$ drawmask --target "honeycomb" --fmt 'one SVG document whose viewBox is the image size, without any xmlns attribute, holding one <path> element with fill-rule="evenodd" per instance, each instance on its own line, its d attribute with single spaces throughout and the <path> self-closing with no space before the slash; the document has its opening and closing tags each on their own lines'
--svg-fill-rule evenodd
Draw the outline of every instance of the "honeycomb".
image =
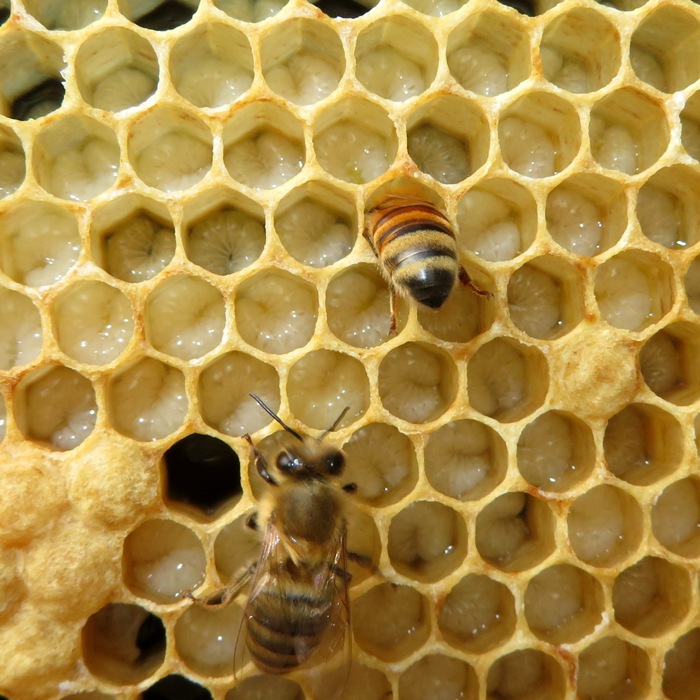
<svg viewBox="0 0 700 700">
<path fill-rule="evenodd" d="M 282 432 L 248 395 L 253 391 L 295 428 L 317 436 L 350 407 L 333 438 L 344 448 L 358 492 L 349 527 L 349 547 L 378 564 L 377 574 L 352 566 L 353 665 L 341 698 L 420 700 L 686 700 L 699 697 L 700 419 L 700 108 L 700 8 L 687 0 L 540 0 L 508 6 L 492 0 L 390 0 L 312 4 L 300 0 L 0 0 L 0 569 L 0 695 L 3 700 L 296 700 L 329 697 L 302 673 L 268 678 L 249 668 L 234 676 L 232 662 L 244 595 L 222 610 L 194 604 L 184 594 L 206 595 L 237 578 L 258 553 L 258 537 L 243 525 L 265 487 L 250 461 L 245 432 L 270 456 L 281 445 Z M 441 206 L 454 223 L 463 263 L 491 300 L 457 287 L 439 312 L 401 301 L 398 335 L 389 337 L 389 290 L 362 232 L 369 208 L 391 192 L 408 192 Z"/>
</svg>

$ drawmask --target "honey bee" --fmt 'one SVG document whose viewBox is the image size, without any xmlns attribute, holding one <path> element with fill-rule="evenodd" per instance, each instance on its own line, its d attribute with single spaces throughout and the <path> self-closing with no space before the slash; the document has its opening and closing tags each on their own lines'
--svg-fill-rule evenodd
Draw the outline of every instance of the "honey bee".
<svg viewBox="0 0 700 700">
<path fill-rule="evenodd" d="M 279 451 L 270 466 L 249 435 L 243 436 L 250 445 L 257 472 L 270 487 L 257 512 L 248 519 L 248 525 L 263 532 L 264 536 L 259 558 L 233 586 L 216 593 L 204 602 L 210 605 L 227 604 L 250 582 L 251 586 L 244 612 L 234 658 L 234 670 L 242 668 L 250 658 L 261 671 L 277 674 L 285 673 L 316 659 L 326 661 L 342 651 L 342 663 L 346 678 L 351 659 L 350 616 L 348 589 L 351 576 L 346 568 L 348 558 L 371 570 L 376 569 L 369 558 L 347 551 L 346 495 L 356 492 L 356 483 L 341 485 L 337 482 L 345 466 L 345 457 L 339 449 L 323 444 L 323 439 L 338 426 L 348 409 L 344 410 L 332 425 L 317 439 L 303 436 L 285 423 L 256 395 L 250 395 L 293 439 Z"/>
<path fill-rule="evenodd" d="M 429 202 L 409 195 L 391 194 L 383 203 L 368 212 L 369 220 L 363 234 L 379 259 L 380 267 L 390 286 L 390 335 L 396 334 L 397 325 L 397 295 L 409 295 L 418 302 L 432 309 L 438 309 L 445 303 L 457 279 L 480 296 L 491 297 L 491 293 L 476 286 L 458 260 L 456 241 L 452 227 L 447 217 Z"/>
</svg>

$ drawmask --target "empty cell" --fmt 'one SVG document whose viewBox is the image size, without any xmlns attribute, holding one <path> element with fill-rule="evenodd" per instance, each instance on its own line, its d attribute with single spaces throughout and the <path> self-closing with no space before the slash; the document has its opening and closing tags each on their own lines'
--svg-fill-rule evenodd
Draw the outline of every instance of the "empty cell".
<svg viewBox="0 0 700 700">
<path fill-rule="evenodd" d="M 478 499 L 492 491 L 505 477 L 508 460 L 507 449 L 504 441 L 492 428 L 473 420 L 460 420 L 448 423 L 429 435 L 424 449 L 425 473 L 431 485 L 440 492 L 450 497 L 465 501 Z"/>
<path fill-rule="evenodd" d="M 223 131 L 224 153 L 224 163 L 232 178 L 243 184 L 256 189 L 272 189 L 281 185 L 297 175 L 303 167 L 306 159 L 303 130 L 301 125 L 292 114 L 271 102 L 257 102 L 243 107 L 232 115 L 226 124 Z"/>
<path fill-rule="evenodd" d="M 479 95 L 494 96 L 511 90 L 529 76 L 531 68 L 530 47 L 527 33 L 520 23 L 500 13 L 486 11 L 472 14 L 450 34 L 447 45 L 447 60 L 450 72 L 457 82 L 466 89 Z"/>
<path fill-rule="evenodd" d="M 602 263 L 596 270 L 594 292 L 600 313 L 604 320 L 614 327 L 634 331 L 640 331 L 661 319 L 672 308 L 674 295 L 673 276 L 669 265 L 652 253 L 628 250 Z"/>
<path fill-rule="evenodd" d="M 695 478 L 687 478 L 676 482 L 665 488 L 663 492 L 654 503 L 651 514 L 653 534 L 662 545 L 675 554 L 686 557 L 696 557 L 700 550 L 700 486 Z"/>
<path fill-rule="evenodd" d="M 296 104 L 305 105 L 316 103 L 331 94 L 336 88 L 345 69 L 345 61 L 342 44 L 336 32 L 320 22 L 304 18 L 296 18 L 279 25 L 263 38 L 261 50 L 262 71 L 268 86 L 277 94 Z"/>
<path fill-rule="evenodd" d="M 314 147 L 319 164 L 333 176 L 341 180 L 355 184 L 363 184 L 372 180 L 386 171 L 394 161 L 397 149 L 397 135 L 393 124 L 384 110 L 374 103 L 352 97 L 335 104 L 319 115 L 314 124 Z"/>
<path fill-rule="evenodd" d="M 146 357 L 135 362 L 113 374 L 107 388 L 107 402 L 110 420 L 113 427 L 121 433 L 137 440 L 152 441 L 166 437 L 181 427 L 187 413 L 188 402 L 183 375 L 180 371 L 155 359 Z"/>
<path fill-rule="evenodd" d="M 669 142 L 669 127 L 664 114 L 657 101 L 633 88 L 625 87 L 607 95 L 594 104 L 591 110 L 589 133 L 592 155 L 602 167 L 630 175 L 640 173 L 654 164 L 666 150 Z"/>
<path fill-rule="evenodd" d="M 83 99 L 92 106 L 109 111 L 115 112 L 137 106 L 146 101 L 156 91 L 158 80 L 158 62 L 154 49 L 148 41 L 136 33 L 126 29 L 114 27 L 89 37 L 81 46 L 75 58 L 75 66 L 77 82 Z"/>
<path fill-rule="evenodd" d="M 511 572 L 523 571 L 533 567 L 550 555 L 554 549 L 554 538 L 555 520 L 550 507 L 546 501 L 522 492 L 509 492 L 499 496 L 482 509 L 476 519 L 475 538 L 477 548 L 482 558 L 488 563 L 501 570 Z"/>
<path fill-rule="evenodd" d="M 547 339 L 559 338 L 572 330 L 585 316 L 583 281 L 579 270 L 563 260 L 551 255 L 533 259 L 512 273 L 508 285 L 508 296 L 509 312 L 511 319 L 516 326 L 532 337 Z"/>
<path fill-rule="evenodd" d="M 357 497 L 372 506 L 385 506 L 398 501 L 408 494 L 415 486 L 419 474 L 415 452 L 411 441 L 393 426 L 379 423 L 372 423 L 357 430 L 343 446 L 347 461 L 344 478 L 357 484 Z"/>
<path fill-rule="evenodd" d="M 252 392 L 256 394 L 274 411 L 278 410 L 280 399 L 278 374 L 273 367 L 243 353 L 231 352 L 217 358 L 203 369 L 199 379 L 198 388 L 199 406 L 202 417 L 207 424 L 222 433 L 234 436 L 255 432 L 269 423 L 271 419 L 248 394 Z"/>
<path fill-rule="evenodd" d="M 405 17 L 396 15 L 389 15 L 381 21 L 367 27 L 358 37 L 355 49 L 356 69 L 356 77 L 368 90 L 384 98 L 396 101 L 402 101 L 423 93 L 433 81 L 437 70 L 438 54 L 435 40 L 428 30 L 416 22 Z"/>
<path fill-rule="evenodd" d="M 231 508 L 237 501 L 242 492 L 240 476 L 240 462 L 238 456 L 228 444 L 212 436 L 194 433 L 174 443 L 163 455 L 164 469 L 161 470 L 164 483 L 165 500 L 170 507 L 198 519 L 213 520 L 225 509 Z"/>
<path fill-rule="evenodd" d="M 52 30 L 75 30 L 85 27 L 101 18 L 108 4 L 108 0 L 48 0 L 25 0 L 24 5 L 26 10 L 46 28 Z"/>
<path fill-rule="evenodd" d="M 146 336 L 148 340 L 155 349 L 171 356 L 187 360 L 201 357 L 217 347 L 222 340 L 226 317 L 224 300 L 218 289 L 201 279 L 183 275 L 169 277 L 151 292 L 145 302 L 144 317 Z"/>
<path fill-rule="evenodd" d="M 554 175 L 562 171 L 573 161 L 579 150 L 581 142 L 581 130 L 578 115 L 570 103 L 555 95 L 543 92 L 532 92 L 508 106 L 499 117 L 498 137 L 503 160 L 510 168 L 524 176 L 532 178 L 542 178 Z"/>
<path fill-rule="evenodd" d="M 203 686 L 185 677 L 178 674 L 170 674 L 162 678 L 146 689 L 139 696 L 140 700 L 213 700 L 211 693 Z"/>
<path fill-rule="evenodd" d="M 348 411 L 339 425 L 343 427 L 351 424 L 366 412 L 370 402 L 368 378 L 363 364 L 358 360 L 345 354 L 328 350 L 318 350 L 308 353 L 291 367 L 287 381 L 287 393 L 290 409 L 294 416 L 308 427 L 320 430 L 325 430 L 332 425 L 344 409 L 348 406 Z"/>
<path fill-rule="evenodd" d="M 202 24 L 177 41 L 171 50 L 169 68 L 172 83 L 178 93 L 194 105 L 203 108 L 219 108 L 230 104 L 243 95 L 253 83 L 253 58 L 249 41 L 243 33 L 225 24 L 209 23 Z"/>
<path fill-rule="evenodd" d="M 212 135 L 207 126 L 191 113 L 180 108 L 159 105 L 131 125 L 128 140 L 128 157 L 136 173 L 145 184 L 166 192 L 185 190 L 200 182 L 209 171 L 212 161 Z"/>
<path fill-rule="evenodd" d="M 394 662 L 404 658 L 416 651 L 424 644 L 430 634 L 430 606 L 427 599 L 411 587 L 388 583 L 384 583 L 374 587 L 354 601 L 352 625 L 355 641 L 363 651 L 385 662 Z"/>
<path fill-rule="evenodd" d="M 577 687 L 579 696 L 584 700 L 605 700 L 615 698 L 630 700 L 641 700 L 647 697 L 651 679 L 651 667 L 649 657 L 644 649 L 615 637 L 605 637 L 593 643 L 581 652 L 578 659 Z"/>
<path fill-rule="evenodd" d="M 439 630 L 449 644 L 470 653 L 480 654 L 494 649 L 510 638 L 514 631 L 516 622 L 515 599 L 507 586 L 485 575 L 477 574 L 469 574 L 455 585 L 445 598 L 440 608 L 437 621 Z"/>
<path fill-rule="evenodd" d="M 545 491 L 563 492 L 573 487 L 588 477 L 595 466 L 596 450 L 592 431 L 588 425 L 571 414 L 566 412 L 553 410 L 542 414 L 526 426 L 520 436 L 517 448 L 517 462 L 520 473 L 530 484 Z"/>
<path fill-rule="evenodd" d="M 110 363 L 118 357 L 130 343 L 134 328 L 134 311 L 128 298 L 116 288 L 102 282 L 85 280 L 70 286 L 57 298 L 51 308 L 54 332 L 57 343 L 63 352 L 70 357 L 82 363 L 101 365 Z"/>
<path fill-rule="evenodd" d="M 84 116 L 71 115 L 50 122 L 35 137 L 32 164 L 35 176 L 44 190 L 60 198 L 76 201 L 89 200 L 111 187 L 116 180 L 120 162 L 120 151 L 116 135 L 112 130 L 100 122 Z"/>
<path fill-rule="evenodd" d="M 378 378 L 379 392 L 383 406 L 391 413 L 401 419 L 415 423 L 423 423 L 434 420 L 443 414 L 454 402 L 457 392 L 458 379 L 456 366 L 448 354 L 441 350 L 422 343 L 410 342 L 392 349 L 383 359 L 380 365 Z"/>
<path fill-rule="evenodd" d="M 602 585 L 591 575 L 583 570 L 568 564 L 560 564 L 543 570 L 529 581 L 524 598 L 524 613 L 530 630 L 539 638 L 553 645 L 573 643 L 589 635 L 602 620 L 604 605 L 604 597 Z"/>
<path fill-rule="evenodd" d="M 520 185 L 508 180 L 500 179 L 484 180 L 471 189 L 460 199 L 457 209 L 457 228 L 456 235 L 458 243 L 476 255 L 490 262 L 504 262 L 512 259 L 529 248 L 535 238 L 537 227 L 536 203 L 531 193 Z"/>
<path fill-rule="evenodd" d="M 18 190 L 24 180 L 26 173 L 25 153 L 20 139 L 10 128 L 3 125 L 0 129 L 0 200 Z"/>
<path fill-rule="evenodd" d="M 680 112 L 680 118 L 682 130 L 681 136 L 682 144 L 687 154 L 696 160 L 700 160 L 700 94 L 696 92 L 689 96 L 685 103 L 684 109 Z"/>
<path fill-rule="evenodd" d="M 162 519 L 149 519 L 140 525 L 125 538 L 123 547 L 122 566 L 125 584 L 137 595 L 161 604 L 172 603 L 191 593 L 204 582 L 205 576 L 206 557 L 201 543 L 193 531 L 186 527 L 173 521 Z"/>
<path fill-rule="evenodd" d="M 161 665 L 165 657 L 166 637 L 165 628 L 161 619 L 139 606 L 133 604 L 111 603 L 89 617 L 82 630 L 81 636 L 83 659 L 90 672 L 98 678 L 119 685 L 130 685 L 146 679 Z"/>
<path fill-rule="evenodd" d="M 281 201 L 275 212 L 275 229 L 280 240 L 291 256 L 304 264 L 315 267 L 325 267 L 341 260 L 351 251 L 357 237 L 357 220 L 354 203 L 348 200 L 344 194 L 324 183 L 314 181 L 305 183 L 294 190 Z"/>
<path fill-rule="evenodd" d="M 291 679 L 264 674 L 251 676 L 239 683 L 224 696 L 226 700 L 304 700 L 305 696 L 300 686 Z M 369 700 L 371 696 L 367 696 Z"/>
<path fill-rule="evenodd" d="M 661 636 L 678 625 L 686 616 L 690 608 L 691 600 L 691 583 L 689 571 L 660 558 L 647 556 L 618 575 L 613 585 L 612 602 L 616 621 L 626 629 L 639 636 L 653 638 Z"/>
<path fill-rule="evenodd" d="M 356 0 L 313 0 L 313 4 L 327 16 L 337 18 L 355 19 L 364 15 L 376 4 L 377 0 L 364 0 L 364 4 Z"/>
<path fill-rule="evenodd" d="M 576 8 L 559 15 L 545 27 L 540 46 L 540 54 L 543 73 L 546 79 L 561 88 L 574 93 L 583 93 L 596 91 L 608 84 L 619 71 L 621 59 L 620 52 L 620 36 L 615 26 L 600 13 L 592 9 L 584 8 Z"/>
<path fill-rule="evenodd" d="M 214 0 L 214 6 L 233 18 L 247 22 L 259 22 L 274 16 L 286 5 L 288 0 Z"/>
<path fill-rule="evenodd" d="M 64 451 L 73 449 L 82 443 L 93 431 L 97 417 L 97 407 L 94 390 L 91 382 L 85 377 L 71 369 L 61 366 L 47 366 L 34 371 L 24 376 L 17 386 L 13 403 L 15 420 L 21 432 L 27 440 L 35 441 L 55 450 Z"/>
<path fill-rule="evenodd" d="M 42 347 L 42 331 L 40 314 L 33 302 L 27 296 L 0 286 L 0 370 L 9 370 L 15 367 L 26 365 L 40 354 Z"/>
<path fill-rule="evenodd" d="M 478 682 L 476 674 L 472 667 L 462 660 L 441 654 L 432 654 L 424 656 L 403 672 L 399 679 L 399 692 L 402 700 L 422 700 L 429 697 L 433 700 L 476 700 L 478 696 Z"/>
<path fill-rule="evenodd" d="M 260 272 L 244 281 L 236 290 L 234 304 L 236 324 L 241 338 L 254 347 L 268 353 L 283 354 L 304 346 L 312 337 L 315 329 L 318 315 L 318 298 L 316 290 L 311 284 L 299 277 L 277 269 L 272 268 Z"/>
<path fill-rule="evenodd" d="M 532 649 L 520 649 L 497 659 L 490 667 L 486 681 L 487 689 L 487 700 L 564 700 L 566 692 L 566 683 L 564 671 L 559 663 L 551 656 L 541 651 Z"/>
<path fill-rule="evenodd" d="M 146 0 L 118 0 L 119 10 L 125 17 L 139 26 L 157 31 L 165 31 L 176 28 L 186 23 L 191 19 L 197 8 L 197 0 Z"/>
<path fill-rule="evenodd" d="M 646 404 L 636 403 L 628 406 L 611 418 L 606 427 L 603 445 L 608 469 L 617 477 L 629 483 L 637 485 L 646 485 L 654 483 L 676 469 L 682 461 L 683 453 L 683 436 L 681 427 L 675 417 L 658 407 Z"/>
<path fill-rule="evenodd" d="M 672 648 L 665 653 L 663 669 L 663 691 L 668 700 L 696 700 L 700 696 L 698 692 L 700 677 L 700 628 L 694 628 L 677 639 Z"/>
<path fill-rule="evenodd" d="M 467 369 L 468 394 L 471 406 L 481 413 L 503 422 L 517 421 L 529 414 L 542 404 L 548 391 L 549 379 L 546 359 L 540 351 L 532 346 L 527 346 L 507 338 L 498 338 L 481 346 L 470 360 Z"/>
</svg>

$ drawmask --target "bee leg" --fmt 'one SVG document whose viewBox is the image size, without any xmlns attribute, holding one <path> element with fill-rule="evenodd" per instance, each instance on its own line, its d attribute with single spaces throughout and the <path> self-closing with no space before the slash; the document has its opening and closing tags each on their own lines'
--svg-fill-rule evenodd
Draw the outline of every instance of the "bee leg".
<svg viewBox="0 0 700 700">
<path fill-rule="evenodd" d="M 260 476 L 269 484 L 276 486 L 278 485 L 274 478 L 269 473 L 267 469 L 267 464 L 265 458 L 255 445 L 252 440 L 249 434 L 245 433 L 243 437 L 250 445 L 254 458 L 256 468 Z"/>
<path fill-rule="evenodd" d="M 184 597 L 188 598 L 194 602 L 200 603 L 208 607 L 222 607 L 226 606 L 238 596 L 238 595 L 249 582 L 253 575 L 257 567 L 257 563 L 253 563 L 248 568 L 232 586 L 224 587 L 216 591 L 205 598 L 197 598 L 190 593 L 186 593 Z"/>
<path fill-rule="evenodd" d="M 373 563 L 370 557 L 356 553 L 351 551 L 347 551 L 346 555 L 349 560 L 354 562 L 360 566 L 361 566 L 369 571 L 373 574 L 377 574 L 379 571 L 378 567 Z"/>
<path fill-rule="evenodd" d="M 357 484 L 355 483 L 349 483 L 342 486 L 342 490 L 347 493 L 352 494 L 356 493 L 357 491 Z"/>
<path fill-rule="evenodd" d="M 475 293 L 480 296 L 488 298 L 492 297 L 494 295 L 492 293 L 486 290 L 481 289 L 473 282 L 464 268 L 465 267 L 460 266 L 458 276 L 458 278 L 461 284 L 468 287 Z"/>
<path fill-rule="evenodd" d="M 396 292 L 392 286 L 390 289 L 390 322 L 389 335 L 390 337 L 396 334 L 397 330 L 398 318 L 398 313 L 397 309 L 398 305 L 398 296 Z"/>
</svg>

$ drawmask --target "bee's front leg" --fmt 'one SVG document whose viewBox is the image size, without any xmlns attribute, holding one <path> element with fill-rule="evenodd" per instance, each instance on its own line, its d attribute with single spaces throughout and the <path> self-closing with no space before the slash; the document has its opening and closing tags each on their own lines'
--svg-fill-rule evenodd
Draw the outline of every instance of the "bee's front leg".
<svg viewBox="0 0 700 700">
<path fill-rule="evenodd" d="M 480 296 L 484 297 L 489 298 L 493 297 L 493 293 L 482 289 L 475 284 L 466 271 L 464 267 L 460 266 L 458 274 L 458 278 L 461 284 L 468 287 L 475 293 Z"/>
<path fill-rule="evenodd" d="M 204 598 L 198 598 L 188 592 L 184 596 L 192 601 L 208 607 L 225 607 L 236 598 L 249 582 L 254 574 L 257 567 L 257 562 L 250 565 L 246 571 L 241 576 L 233 585 L 221 588 Z"/>
<path fill-rule="evenodd" d="M 254 458 L 256 469 L 265 482 L 276 487 L 278 485 L 276 480 L 269 474 L 267 467 L 267 463 L 263 455 L 253 442 L 251 436 L 247 433 L 242 436 L 249 444 Z"/>
<path fill-rule="evenodd" d="M 390 296 L 389 300 L 390 306 L 390 320 L 389 337 L 393 336 L 397 333 L 398 317 L 398 295 L 393 286 L 390 286 Z"/>
</svg>

